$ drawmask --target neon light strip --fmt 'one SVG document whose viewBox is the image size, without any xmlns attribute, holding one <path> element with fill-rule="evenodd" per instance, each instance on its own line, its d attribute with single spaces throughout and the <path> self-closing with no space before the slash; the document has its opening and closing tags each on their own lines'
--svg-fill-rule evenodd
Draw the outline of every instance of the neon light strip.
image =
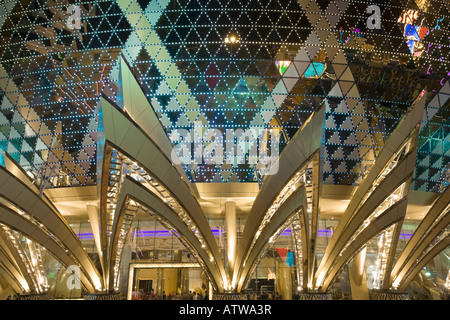
<svg viewBox="0 0 450 320">
<path fill-rule="evenodd" d="M 139 237 L 167 237 L 172 235 L 170 231 L 164 230 L 158 231 L 141 231 L 137 232 Z M 333 232 L 329 230 L 318 230 L 318 237 L 328 237 L 332 236 Z M 92 233 L 82 233 L 77 235 L 80 240 L 94 239 L 94 238 Z M 401 233 L 399 239 L 404 240 L 408 240 L 412 237 L 413 233 Z M 212 229 L 213 236 L 219 236 L 223 235 L 223 230 L 217 229 Z M 291 229 L 287 229 L 279 236 L 291 236 Z"/>
</svg>

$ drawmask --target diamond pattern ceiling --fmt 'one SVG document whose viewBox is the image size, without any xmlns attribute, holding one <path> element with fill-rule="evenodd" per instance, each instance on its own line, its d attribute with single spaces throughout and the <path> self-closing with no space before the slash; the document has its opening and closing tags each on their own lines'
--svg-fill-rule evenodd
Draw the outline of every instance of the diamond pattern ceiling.
<svg viewBox="0 0 450 320">
<path fill-rule="evenodd" d="M 96 180 L 97 105 L 100 96 L 105 93 L 120 104 L 119 58 L 123 56 L 151 103 L 168 135 L 178 129 L 192 129 L 194 125 L 222 131 L 241 129 L 282 129 L 281 150 L 315 109 L 326 108 L 323 143 L 323 182 L 333 184 L 357 184 L 398 122 L 422 89 L 427 88 L 427 108 L 419 138 L 420 146 L 413 186 L 417 190 L 436 191 L 447 182 L 450 151 L 449 106 L 449 2 L 444 0 L 339 1 L 335 0 L 156 0 L 78 1 L 82 12 L 81 29 L 71 29 L 68 23 L 68 1 L 5 0 L 0 5 L 0 51 L 1 59 L 0 82 L 0 148 L 8 152 L 37 177 L 45 169 L 56 172 L 51 182 L 56 186 L 94 184 Z M 246 163 L 233 165 L 184 165 L 189 177 L 195 182 L 257 181 L 261 178 L 247 158 Z M 368 4 L 377 4 L 381 10 L 380 29 L 369 29 L 370 13 L 365 12 Z"/>
</svg>

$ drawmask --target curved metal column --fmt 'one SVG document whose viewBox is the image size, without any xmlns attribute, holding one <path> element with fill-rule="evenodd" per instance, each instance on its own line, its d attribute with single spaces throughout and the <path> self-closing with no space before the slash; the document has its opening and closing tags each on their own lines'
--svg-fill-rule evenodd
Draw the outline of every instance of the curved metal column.
<svg viewBox="0 0 450 320">
<path fill-rule="evenodd" d="M 49 200 L 45 197 L 41 198 L 34 190 L 30 188 L 29 180 L 24 183 L 11 173 L 4 167 L 0 167 L 0 196 L 12 204 L 16 209 L 21 211 L 30 216 L 31 219 L 36 221 L 35 229 L 39 228 L 37 225 L 44 227 L 67 248 L 74 257 L 89 276 L 96 289 L 101 289 L 101 278 L 91 259 L 83 248 L 79 240 L 62 215 L 56 210 L 54 206 L 49 204 Z"/>
<path fill-rule="evenodd" d="M 304 186 L 297 189 L 280 207 L 271 219 L 270 223 L 263 229 L 248 258 L 245 264 L 241 267 L 237 282 L 237 292 L 240 292 L 248 279 L 257 260 L 264 252 L 264 248 L 269 241 L 270 238 L 273 237 L 276 232 L 286 221 L 292 214 L 298 214 L 300 219 L 304 219 L 304 213 L 306 206 L 306 191 Z"/>
<path fill-rule="evenodd" d="M 30 288 L 31 283 L 32 284 L 31 280 L 27 281 L 22 273 L 18 268 L 14 260 L 11 260 L 10 257 L 1 250 L 0 251 L 0 266 L 10 275 L 6 279 L 9 284 L 19 289 L 19 293 L 22 293 L 24 291 L 30 291 L 35 288 Z"/>
<path fill-rule="evenodd" d="M 403 219 L 407 205 L 407 200 L 404 198 L 384 212 L 377 218 L 354 239 L 351 243 L 328 267 L 327 265 L 327 273 L 319 290 L 322 292 L 327 292 L 330 286 L 339 275 L 343 267 L 364 248 L 368 241 L 369 241 L 376 236 L 382 231 Z"/>
<path fill-rule="evenodd" d="M 17 231 L 36 242 L 47 249 L 53 256 L 65 266 L 78 265 L 78 262 L 73 260 L 66 251 L 66 250 L 57 243 L 48 234 L 41 230 L 32 223 L 29 220 L 18 214 L 13 210 L 2 205 L 0 205 L 0 222 Z M 81 281 L 85 286 L 89 292 L 95 292 L 95 288 L 90 278 L 85 275 L 85 271 L 82 269 L 84 272 L 81 273 Z"/>
<path fill-rule="evenodd" d="M 205 242 L 202 251 L 207 251 L 209 256 L 207 260 L 212 260 L 224 280 L 226 277 L 220 253 L 209 225 L 198 202 L 189 182 L 181 177 L 179 172 L 155 142 L 132 120 L 123 112 L 104 99 L 101 100 L 101 121 L 104 131 L 103 141 L 99 140 L 104 149 L 104 157 L 102 165 L 101 218 L 103 242 L 106 238 L 105 218 L 106 210 L 108 181 L 110 166 L 111 154 L 115 149 L 132 161 L 149 175 L 180 207 L 181 212 L 176 212 L 180 215 L 185 215 L 194 223 L 198 232 L 197 237 L 201 236 Z M 108 249 L 103 244 L 104 250 L 110 250 L 110 246 Z M 117 188 L 121 188 L 119 180 Z"/>
<path fill-rule="evenodd" d="M 7 283 L 11 286 L 14 291 L 20 294 L 23 294 L 24 292 L 20 284 L 20 281 L 11 274 L 11 271 L 4 267 L 4 266 L 1 262 L 0 264 L 0 276 L 2 276 Z"/>
<path fill-rule="evenodd" d="M 122 228 L 124 224 L 124 211 L 126 210 L 127 200 L 132 200 L 149 209 L 151 212 L 169 222 L 186 242 L 190 245 L 190 249 L 195 251 L 197 256 L 202 260 L 201 262 L 211 276 L 216 288 L 220 291 L 223 291 L 222 282 L 224 278 L 216 266 L 215 262 L 211 261 L 205 251 L 198 239 L 173 210 L 165 203 L 153 194 L 139 182 L 127 176 L 123 182 L 117 205 L 118 213 L 115 217 L 112 239 L 112 249 L 108 258 L 112 262 L 116 260 L 117 246 L 121 232 L 123 235 L 129 231 Z M 114 272 L 114 267 L 111 263 L 110 270 L 110 288 L 112 284 L 111 276 Z"/>
<path fill-rule="evenodd" d="M 345 250 L 347 246 L 351 244 L 355 235 L 366 224 L 369 226 L 377 220 L 371 222 L 370 217 L 381 204 L 397 189 L 409 179 L 413 173 L 416 154 L 414 150 L 400 162 L 370 195 L 362 206 L 355 213 L 353 219 L 346 224 L 345 229 L 338 230 L 332 235 L 333 242 L 328 245 L 324 256 L 321 261 L 317 274 L 318 279 L 324 281 L 327 273 L 329 273 L 331 266 L 335 264 Z M 406 213 L 406 207 L 405 205 L 403 215 Z M 378 232 L 380 232 L 384 229 L 379 229 Z"/>
<path fill-rule="evenodd" d="M 315 247 L 313 249 L 312 241 L 317 235 L 317 227 L 318 205 L 319 186 L 318 182 L 319 155 L 322 139 L 325 107 L 322 107 L 312 115 L 302 128 L 291 140 L 280 155 L 278 162 L 278 166 L 279 170 L 277 174 L 265 176 L 259 192 L 254 202 L 239 244 L 233 278 L 233 283 L 237 283 L 238 275 L 242 273 L 243 266 L 247 265 L 247 261 L 250 255 L 260 234 L 266 226 L 266 220 L 270 220 L 270 216 L 278 205 L 287 199 L 282 197 L 286 192 L 286 188 L 293 188 L 294 190 L 299 187 L 300 182 L 293 182 L 298 174 L 306 175 L 306 171 L 311 169 L 313 177 L 313 181 L 311 181 L 312 195 L 314 199 L 311 205 L 311 212 L 305 212 L 312 221 L 311 230 L 311 238 L 309 244 L 305 244 L 307 248 L 304 253 L 304 258 L 310 262 L 308 264 L 311 268 L 314 264 Z M 313 269 L 307 273 L 313 274 Z"/>
<path fill-rule="evenodd" d="M 398 288 L 398 292 L 404 292 L 408 286 L 414 278 L 423 268 L 427 263 L 442 251 L 450 245 L 450 233 L 444 238 L 442 239 L 436 244 L 424 255 L 420 259 L 416 264 L 406 271 L 402 282 Z"/>
<path fill-rule="evenodd" d="M 139 128 L 143 130 L 158 147 L 165 156 L 165 157 L 170 158 L 174 156 L 172 153 L 173 146 L 168 138 L 166 133 L 153 108 L 139 84 L 127 63 L 123 58 L 120 59 L 121 69 L 121 75 L 123 90 L 123 108 L 127 115 L 129 115 Z M 185 171 L 180 164 L 173 164 L 184 181 L 189 181 Z M 194 184 L 190 184 L 188 185 L 194 195 L 198 195 Z"/>
<path fill-rule="evenodd" d="M 423 255 L 427 247 L 432 243 L 438 242 L 437 237 L 450 225 L 450 186 L 448 186 L 440 196 L 435 201 L 433 205 L 424 218 L 416 230 L 398 259 L 393 269 L 390 283 L 394 288 L 398 288 L 401 290 L 406 289 L 407 285 L 416 273 L 411 273 L 414 268 L 420 271 L 416 266 L 421 264 L 425 258 Z M 442 239 L 438 241 L 443 241 L 446 239 Z"/>
<path fill-rule="evenodd" d="M 330 284 L 330 279 L 334 279 L 334 275 L 338 270 L 331 270 L 343 259 L 339 257 L 346 252 L 349 246 L 353 245 L 355 238 L 359 237 L 358 232 L 365 232 L 364 228 L 371 228 L 377 220 L 373 220 L 386 212 L 386 208 L 393 204 L 404 200 L 407 196 L 410 180 L 414 171 L 416 156 L 415 141 L 420 122 L 421 122 L 425 103 L 425 91 L 423 91 L 413 104 L 408 112 L 388 139 L 377 157 L 375 162 L 364 179 L 356 190 L 329 243 L 315 275 L 315 287 L 322 291 L 326 290 Z M 406 211 L 406 205 L 403 209 L 403 218 Z M 377 228 L 379 233 L 384 228 Z M 390 249 L 391 254 L 395 251 Z"/>
<path fill-rule="evenodd" d="M 1 225 L 0 227 L 0 249 L 4 251 L 8 259 L 12 261 L 20 272 L 24 279 L 29 285 L 33 283 L 32 279 L 25 265 L 24 261 L 21 257 L 16 249 L 11 242 L 12 238 L 10 240 Z"/>
</svg>

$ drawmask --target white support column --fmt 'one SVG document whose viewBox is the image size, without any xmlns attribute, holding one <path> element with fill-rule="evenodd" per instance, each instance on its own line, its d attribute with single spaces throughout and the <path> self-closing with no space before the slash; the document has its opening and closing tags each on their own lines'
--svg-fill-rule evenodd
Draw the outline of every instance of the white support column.
<svg viewBox="0 0 450 320">
<path fill-rule="evenodd" d="M 97 206 L 89 204 L 86 205 L 86 206 L 88 214 L 91 227 L 93 232 L 94 240 L 97 250 L 102 268 L 104 268 L 103 263 L 103 253 L 101 249 L 100 228 L 98 210 Z"/>
<path fill-rule="evenodd" d="M 236 256 L 237 241 L 236 222 L 236 210 L 235 203 L 231 201 L 227 201 L 225 204 L 225 216 L 227 239 L 227 265 L 228 277 L 229 281 L 231 281 L 233 273 Z M 231 285 L 231 283 L 228 284 Z"/>
</svg>

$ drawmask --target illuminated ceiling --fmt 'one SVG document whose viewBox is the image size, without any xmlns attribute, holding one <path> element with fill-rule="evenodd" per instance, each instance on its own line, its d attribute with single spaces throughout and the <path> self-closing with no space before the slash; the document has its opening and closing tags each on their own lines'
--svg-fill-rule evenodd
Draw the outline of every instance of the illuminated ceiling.
<svg viewBox="0 0 450 320">
<path fill-rule="evenodd" d="M 220 218 L 224 219 L 225 201 L 232 201 L 236 203 L 238 217 L 244 222 L 249 213 L 251 207 L 258 191 L 257 184 L 196 184 L 200 196 L 199 201 L 205 214 L 209 219 Z M 86 206 L 90 204 L 97 205 L 98 201 L 97 190 L 97 186 L 90 186 L 86 187 L 47 189 L 46 193 L 61 213 L 70 221 L 86 221 L 88 217 Z M 356 187 L 348 186 L 333 186 L 323 185 L 320 201 L 320 214 L 322 218 L 335 219 L 339 219 L 345 210 Z M 420 221 L 425 213 L 430 209 L 430 205 L 436 197 L 436 194 L 411 190 L 407 209 L 406 219 Z"/>
</svg>

